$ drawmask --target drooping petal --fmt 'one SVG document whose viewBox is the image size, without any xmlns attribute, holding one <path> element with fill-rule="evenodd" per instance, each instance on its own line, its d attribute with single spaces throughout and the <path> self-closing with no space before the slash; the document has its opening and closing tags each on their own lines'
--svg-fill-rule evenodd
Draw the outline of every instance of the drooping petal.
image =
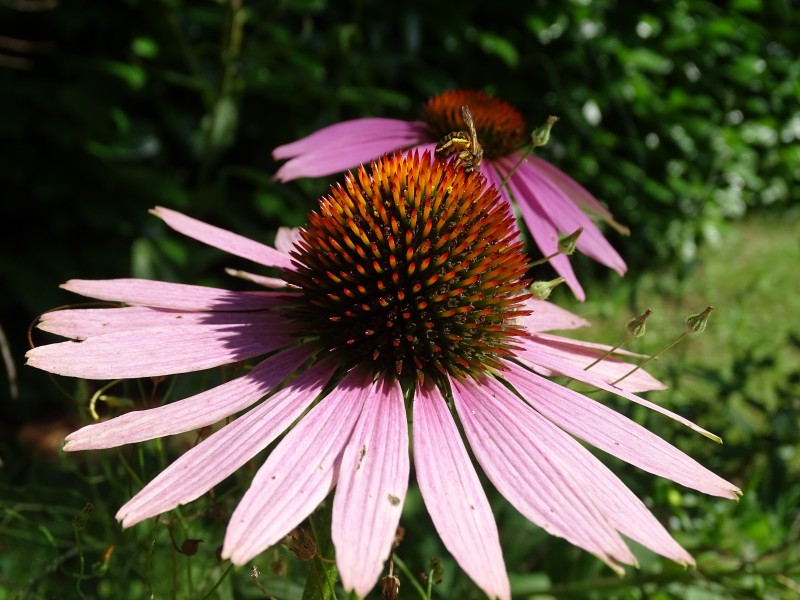
<svg viewBox="0 0 800 600">
<path fill-rule="evenodd" d="M 591 493 L 574 474 L 571 464 L 563 459 L 557 448 L 546 444 L 547 429 L 553 426 L 525 405 L 498 381 L 485 376 L 477 383 L 473 380 L 453 381 L 452 390 L 456 408 L 473 452 L 487 476 L 503 496 L 527 518 L 550 533 L 559 536 L 595 555 L 617 571 L 621 570 L 618 564 L 635 564 L 635 558 L 593 500 Z"/>
<path fill-rule="evenodd" d="M 313 367 L 259 405 L 234 421 L 220 429 L 184 454 L 155 478 L 118 511 L 116 517 L 127 527 L 196 499 L 226 478 L 274 441 L 311 404 L 327 383 L 333 370 L 330 365 L 321 364 Z"/>
<path fill-rule="evenodd" d="M 436 387 L 428 380 L 417 386 L 413 411 L 413 439 L 414 461 L 419 488 L 430 516 L 445 546 L 461 567 L 490 598 L 510 599 L 510 587 L 500 546 L 496 525 L 486 496 L 444 399 Z"/>
<path fill-rule="evenodd" d="M 355 590 L 359 596 L 366 596 L 376 583 L 390 552 L 401 514 L 409 478 L 409 443 L 406 412 L 401 389 L 396 381 L 381 379 L 372 384 L 356 427 L 342 456 L 333 506 L 332 538 L 336 551 L 336 561 L 345 590 Z"/>
<path fill-rule="evenodd" d="M 247 374 L 199 394 L 155 408 L 131 412 L 101 423 L 89 425 L 67 436 L 64 450 L 73 451 L 117 447 L 122 445 L 190 431 L 213 424 L 250 406 L 268 393 L 299 367 L 310 355 L 309 347 L 300 346 L 277 354 L 263 361 Z"/>
<path fill-rule="evenodd" d="M 531 406 L 562 429 L 604 451 L 644 470 L 705 493 L 730 498 L 738 498 L 738 488 L 716 475 L 676 448 L 637 423 L 605 406 L 578 393 L 520 367 L 509 364 L 503 376 Z"/>
<path fill-rule="evenodd" d="M 597 261 L 623 275 L 627 269 L 625 262 L 605 238 L 593 221 L 557 186 L 553 184 L 546 174 L 537 169 L 534 163 L 524 162 L 512 177 L 515 183 L 520 189 L 521 197 L 517 197 L 518 202 L 537 204 L 549 215 L 552 221 L 563 234 L 570 234 L 583 226 L 583 231 L 577 241 L 578 250 Z M 517 157 L 513 155 L 504 159 L 507 169 L 516 162 Z"/>
<path fill-rule="evenodd" d="M 204 223 L 173 210 L 161 207 L 157 207 L 150 212 L 163 219 L 169 227 L 189 237 L 236 256 L 250 260 L 262 265 L 271 267 L 293 269 L 290 257 L 274 248 L 226 230 Z"/>
<path fill-rule="evenodd" d="M 358 419 L 364 401 L 371 388 L 369 375 L 358 370 L 350 373 L 292 429 L 270 455 L 253 480 L 251 485 L 231 517 L 224 541 L 222 556 L 241 566 L 267 548 L 278 542 L 312 512 L 322 501 L 335 483 L 337 467 L 344 447 L 347 443 Z"/>
<path fill-rule="evenodd" d="M 540 465 L 543 461 L 561 465 L 569 485 L 574 485 L 576 490 L 585 490 L 584 500 L 596 506 L 611 527 L 658 553 L 684 564 L 693 564 L 691 556 L 677 544 L 639 499 L 601 462 L 574 439 L 540 413 L 528 407 L 506 388 L 495 382 L 487 390 L 467 381 L 473 392 L 467 395 L 465 407 L 459 410 L 463 422 L 470 420 L 477 420 L 485 433 L 496 431 L 498 435 L 488 435 L 471 445 L 478 457 L 477 444 L 495 445 L 510 448 L 512 460 L 523 462 L 525 455 L 541 451 Z M 517 488 L 532 470 L 522 464 L 515 474 L 513 470 L 506 474 L 510 480 L 507 485 Z M 532 488 L 522 493 L 541 495 L 547 490 L 535 480 Z M 551 497 L 550 506 L 557 507 L 556 512 L 562 508 L 562 504 Z M 508 435 L 501 434 L 503 427 L 513 431 Z M 514 449 L 512 443 L 515 437 L 521 445 Z M 511 370 L 523 368 L 516 365 L 508 365 Z M 580 534 L 597 537 L 588 532 L 578 532 Z M 577 510 L 574 514 L 575 521 L 580 515 Z"/>
<path fill-rule="evenodd" d="M 642 368 L 627 376 L 636 366 L 612 354 L 592 366 L 591 370 L 609 383 L 618 382 L 613 384 L 620 389 L 630 392 L 640 392 L 652 390 L 663 390 L 668 388 Z M 607 352 L 611 347 L 599 344 L 591 344 L 553 335 L 536 334 L 530 342 L 544 345 L 555 355 L 566 361 L 570 362 L 577 368 L 584 370 Z M 621 377 L 625 378 L 617 382 Z"/>
<path fill-rule="evenodd" d="M 569 198 L 582 208 L 599 216 L 604 220 L 611 222 L 614 221 L 613 215 L 598 200 L 576 181 L 554 166 L 538 156 L 531 154 L 525 158 L 533 167 L 544 175 L 554 184 L 560 188 L 564 195 Z"/>
<path fill-rule="evenodd" d="M 278 170 L 275 177 L 280 181 L 286 181 L 302 177 L 318 177 L 346 170 L 400 148 L 409 148 L 428 141 L 427 125 L 420 122 L 408 122 L 395 119 L 377 118 L 367 118 L 341 122 L 324 128 L 302 139 L 276 148 L 273 152 L 274 159 L 291 159 Z"/>
<path fill-rule="evenodd" d="M 520 188 L 516 179 L 512 177 L 506 184 L 517 201 L 516 203 L 522 217 L 543 257 L 558 253 L 559 231 L 549 215 L 536 203 L 526 202 L 523 196 L 527 192 Z M 575 274 L 567 256 L 558 254 L 549 259 L 549 263 L 558 274 L 565 278 L 565 282 L 579 301 L 585 301 L 585 293 Z M 502 161 L 495 161 L 494 164 L 498 170 L 494 175 L 494 179 L 501 179 L 509 167 L 504 167 Z"/>
<path fill-rule="evenodd" d="M 588 321 L 550 302 L 531 299 L 525 300 L 525 308 L 531 312 L 529 314 L 519 318 L 520 324 L 526 328 L 531 333 L 537 332 L 585 327 L 591 325 Z"/>
<path fill-rule="evenodd" d="M 26 354 L 29 365 L 60 375 L 90 379 L 105 379 L 153 377 L 203 370 L 252 358 L 275 350 L 292 339 L 292 331 L 285 320 L 278 315 L 263 312 L 259 313 L 232 313 L 246 316 L 236 324 L 206 323 L 152 327 L 146 329 L 121 331 L 93 337 L 80 342 L 70 341 L 46 345 L 32 349 Z"/>
<path fill-rule="evenodd" d="M 74 293 L 102 300 L 158 308 L 192 311 L 242 311 L 266 309 L 281 304 L 280 295 L 268 292 L 239 292 L 209 287 L 140 279 L 84 280 L 76 280 L 65 282 L 61 287 Z"/>
<path fill-rule="evenodd" d="M 519 338 L 522 349 L 518 351 L 516 357 L 536 371 L 547 375 L 554 374 L 562 375 L 618 395 L 668 417 L 713 440 L 720 441 L 719 437 L 687 419 L 669 410 L 651 402 L 624 389 L 610 384 L 601 375 L 594 373 L 593 369 L 585 370 L 581 367 L 576 367 L 571 360 L 567 360 L 550 346 L 539 343 L 533 338 Z"/>
</svg>

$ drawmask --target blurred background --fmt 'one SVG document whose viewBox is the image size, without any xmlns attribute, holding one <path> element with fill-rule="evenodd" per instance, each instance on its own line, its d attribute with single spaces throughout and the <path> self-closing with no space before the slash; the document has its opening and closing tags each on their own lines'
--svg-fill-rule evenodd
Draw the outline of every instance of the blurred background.
<svg viewBox="0 0 800 600">
<path fill-rule="evenodd" d="M 710 305 L 717 307 L 706 332 L 681 343 L 649 368 L 673 389 L 649 397 L 724 437 L 723 447 L 628 404 L 601 397 L 744 489 L 740 503 L 702 497 L 616 461 L 607 461 L 697 559 L 698 570 L 687 571 L 637 547 L 641 567 L 619 578 L 591 556 L 539 531 L 490 491 L 515 598 L 792 598 L 800 596 L 800 236 L 800 49 L 798 5 L 787 0 L 698 1 L 627 3 L 611 0 L 533 1 L 524 3 L 444 2 L 181 0 L 0 0 L 0 320 L 3 361 L 0 385 L 0 598 L 299 598 L 316 568 L 280 546 L 257 558 L 258 580 L 245 568 L 231 570 L 217 556 L 227 518 L 253 473 L 247 471 L 218 487 L 217 496 L 123 532 L 112 518 L 118 507 L 195 438 L 171 440 L 87 455 L 63 455 L 63 436 L 89 420 L 86 405 L 97 384 L 52 377 L 23 366 L 29 327 L 44 310 L 82 300 L 57 288 L 66 279 L 134 276 L 231 287 L 222 268 L 248 265 L 170 232 L 146 210 L 160 204 L 268 243 L 279 225 L 298 226 L 335 177 L 276 184 L 271 149 L 343 119 L 378 116 L 415 120 L 428 96 L 453 88 L 483 89 L 518 106 L 532 130 L 552 114 L 561 117 L 541 155 L 580 182 L 632 230 L 630 238 L 606 231 L 631 268 L 624 280 L 577 255 L 572 258 L 589 298 L 580 305 L 562 288 L 551 299 L 593 321 L 582 337 L 611 344 L 623 336 L 625 321 L 652 307 L 648 333 L 630 349 L 654 353 L 682 332 L 682 319 Z M 401 599 L 422 597 L 409 582 L 440 559 L 433 598 L 481 598 L 481 594 L 456 567 L 434 533 L 417 492 L 411 492 L 405 508 Z M 121 392 L 111 415 L 136 405 L 156 384 L 146 382 Z M 34 332 L 36 344 L 50 340 Z"/>
</svg>

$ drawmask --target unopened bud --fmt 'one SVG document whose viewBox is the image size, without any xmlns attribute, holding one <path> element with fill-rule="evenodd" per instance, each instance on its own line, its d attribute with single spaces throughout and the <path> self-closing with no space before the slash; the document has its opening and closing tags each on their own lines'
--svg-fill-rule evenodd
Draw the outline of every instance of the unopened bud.
<svg viewBox="0 0 800 600">
<path fill-rule="evenodd" d="M 632 336 L 638 338 L 643 336 L 646 330 L 646 322 L 652 313 L 652 310 L 648 308 L 646 311 L 639 316 L 629 321 L 626 325 L 627 332 Z"/>
<path fill-rule="evenodd" d="M 288 549 L 296 555 L 299 560 L 304 561 L 310 560 L 317 554 L 317 545 L 312 535 L 308 530 L 301 528 L 297 528 L 284 537 L 284 542 Z"/>
<path fill-rule="evenodd" d="M 562 254 L 568 256 L 574 253 L 578 239 L 583 232 L 583 227 L 579 227 L 575 232 L 559 239 L 558 244 L 558 251 Z"/>
<path fill-rule="evenodd" d="M 698 314 L 691 315 L 685 319 L 685 328 L 688 333 L 702 333 L 705 329 L 711 313 L 714 309 L 712 306 L 708 306 L 705 310 Z"/>
<path fill-rule="evenodd" d="M 437 557 L 433 557 L 430 561 L 430 576 L 434 585 L 438 585 L 442 583 L 444 574 L 442 565 L 441 560 Z"/>
<path fill-rule="evenodd" d="M 532 144 L 534 148 L 545 146 L 549 142 L 551 130 L 554 125 L 558 121 L 558 117 L 553 116 L 549 116 L 545 124 L 535 129 L 531 134 Z"/>
<path fill-rule="evenodd" d="M 551 294 L 552 290 L 565 281 L 565 277 L 559 277 L 549 281 L 536 281 L 532 283 L 529 289 L 535 300 L 547 300 Z"/>
<path fill-rule="evenodd" d="M 387 575 L 380 581 L 381 596 L 382 600 L 395 600 L 399 597 L 400 581 L 398 577 L 394 575 Z"/>
<path fill-rule="evenodd" d="M 182 544 L 180 549 L 181 553 L 187 556 L 192 556 L 198 552 L 199 545 L 202 540 L 198 539 L 186 539 Z"/>
</svg>

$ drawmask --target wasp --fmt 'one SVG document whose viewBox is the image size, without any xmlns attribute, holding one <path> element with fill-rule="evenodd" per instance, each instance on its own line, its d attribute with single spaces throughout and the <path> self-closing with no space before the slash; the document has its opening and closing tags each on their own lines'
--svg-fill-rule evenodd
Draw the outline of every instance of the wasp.
<svg viewBox="0 0 800 600">
<path fill-rule="evenodd" d="M 435 154 L 441 157 L 446 157 L 457 152 L 456 166 L 463 165 L 465 171 L 470 172 L 476 169 L 481 163 L 483 156 L 483 149 L 478 140 L 473 118 L 468 105 L 462 105 L 461 110 L 462 118 L 469 132 L 458 131 L 452 132 L 446 135 L 440 140 L 435 149 Z"/>
</svg>

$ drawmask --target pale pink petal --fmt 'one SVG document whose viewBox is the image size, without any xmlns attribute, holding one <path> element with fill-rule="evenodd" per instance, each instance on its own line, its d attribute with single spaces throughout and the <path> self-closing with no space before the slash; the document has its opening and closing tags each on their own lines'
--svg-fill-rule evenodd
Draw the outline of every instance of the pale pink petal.
<svg viewBox="0 0 800 600">
<path fill-rule="evenodd" d="M 248 407 L 263 397 L 293 372 L 308 358 L 310 351 L 309 347 L 301 346 L 275 355 L 263 361 L 247 374 L 199 394 L 155 408 L 131 412 L 101 423 L 89 425 L 67 436 L 64 450 L 73 451 L 117 447 L 122 445 L 190 431 L 211 425 Z"/>
<path fill-rule="evenodd" d="M 570 338 L 566 338 L 562 336 L 540 332 L 536 332 L 536 338 L 550 340 L 568 345 L 576 348 L 579 353 L 583 349 L 590 349 L 606 351 L 611 347 L 605 344 Z M 633 358 L 639 358 L 643 359 L 648 357 L 648 355 L 628 350 L 624 348 L 618 348 L 614 350 L 613 354 L 617 356 L 623 356 Z"/>
<path fill-rule="evenodd" d="M 574 367 L 583 370 L 594 362 L 611 348 L 606 345 L 582 343 L 563 337 L 544 334 L 537 334 L 531 339 L 531 343 L 536 343 L 547 347 L 555 355 L 564 360 L 572 363 Z M 629 373 L 635 368 L 634 364 L 624 361 L 612 354 L 593 366 L 589 369 L 610 384 Z M 643 369 L 639 369 L 614 385 L 618 388 L 630 392 L 640 392 L 652 390 L 663 390 L 667 387 Z"/>
<path fill-rule="evenodd" d="M 651 473 L 665 477 L 686 486 L 708 494 L 730 498 L 737 498 L 739 489 L 716 475 L 670 444 L 635 422 L 605 406 L 563 386 L 509 363 L 509 367 L 502 375 L 535 409 L 564 430 L 608 453 Z"/>
<path fill-rule="evenodd" d="M 300 375 L 287 386 L 236 420 L 220 429 L 184 454 L 161 473 L 118 511 L 116 518 L 122 521 L 123 527 L 129 527 L 143 520 L 170 510 L 198 498 L 254 457 L 271 443 L 302 414 L 327 384 L 333 370 L 330 365 L 320 364 Z"/>
<path fill-rule="evenodd" d="M 234 233 L 202 222 L 170 209 L 157 207 L 150 212 L 163 219 L 167 225 L 176 231 L 210 246 L 269 267 L 294 269 L 289 256 L 271 247 Z"/>
<path fill-rule="evenodd" d="M 44 314 L 36 328 L 65 337 L 79 340 L 116 332 L 133 332 L 156 327 L 200 325 L 240 325 L 244 323 L 273 323 L 277 317 L 273 314 L 264 311 L 250 312 L 191 312 L 135 306 L 129 307 L 93 309 L 69 309 L 53 311 Z"/>
<path fill-rule="evenodd" d="M 251 318 L 235 324 L 217 324 L 213 322 L 206 324 L 164 326 L 132 331 L 122 331 L 90 338 L 80 342 L 69 341 L 37 347 L 26 354 L 29 365 L 57 374 L 88 379 L 105 379 L 153 377 L 203 370 L 252 358 L 275 350 L 292 339 L 292 331 L 280 316 L 267 313 L 259 314 L 258 320 L 250 313 L 238 313 Z"/>
<path fill-rule="evenodd" d="M 687 419 L 669 410 L 616 386 L 610 384 L 599 374 L 593 373 L 593 369 L 585 370 L 574 365 L 572 361 L 564 359 L 561 353 L 555 351 L 552 347 L 536 342 L 534 338 L 519 338 L 522 349 L 518 351 L 517 358 L 527 364 L 535 371 L 548 375 L 554 373 L 569 377 L 607 391 L 611 392 L 666 416 L 709 438 L 719 442 L 720 438 Z"/>
<path fill-rule="evenodd" d="M 275 449 L 253 479 L 251 485 L 231 517 L 224 541 L 222 556 L 240 566 L 279 541 L 312 512 L 324 499 L 335 483 L 338 462 L 359 417 L 363 403 L 371 388 L 371 378 L 365 373 L 357 370 L 350 373 L 293 428 Z"/>
<path fill-rule="evenodd" d="M 287 287 L 287 282 L 283 279 L 273 277 L 269 277 L 251 273 L 246 271 L 228 268 L 224 269 L 228 275 L 242 279 L 264 287 L 274 289 Z"/>
<path fill-rule="evenodd" d="M 512 176 L 515 185 L 519 186 L 521 195 L 514 194 L 519 204 L 528 203 L 539 206 L 549 217 L 562 234 L 570 234 L 583 226 L 583 231 L 577 241 L 577 249 L 588 256 L 623 275 L 627 269 L 624 261 L 603 235 L 594 223 L 569 197 L 532 163 L 525 162 Z M 516 154 L 502 160 L 507 169 L 517 161 Z"/>
<path fill-rule="evenodd" d="M 275 248 L 279 251 L 288 254 L 294 249 L 295 245 L 301 238 L 301 228 L 279 227 L 276 234 L 275 243 Z"/>
<path fill-rule="evenodd" d="M 537 246 L 542 253 L 542 257 L 554 255 L 558 250 L 559 233 L 550 216 L 535 203 L 525 201 L 524 196 L 525 192 L 519 187 L 516 178 L 512 177 L 506 184 L 512 195 L 516 200 L 516 204 Z M 574 272 L 567 256 L 558 254 L 547 261 L 558 274 L 565 278 L 565 282 L 579 301 L 585 301 L 585 294 Z M 499 169 L 494 178 L 501 180 L 504 173 L 508 172 L 501 161 L 494 161 L 494 166 Z"/>
<path fill-rule="evenodd" d="M 413 410 L 413 441 L 414 461 L 419 488 L 430 516 L 445 546 L 461 567 L 490 598 L 510 599 L 510 587 L 500 546 L 496 525 L 486 496 L 445 401 L 438 389 L 428 380 L 417 386 Z"/>
<path fill-rule="evenodd" d="M 272 152 L 275 159 L 291 159 L 280 168 L 275 177 L 282 182 L 301 177 L 316 177 L 340 172 L 367 162 L 400 148 L 409 148 L 428 141 L 429 136 L 427 125 L 420 122 L 408 122 L 395 119 L 377 118 L 367 118 L 341 122 L 324 128 L 306 137 L 289 144 L 277 148 Z"/>
<path fill-rule="evenodd" d="M 336 551 L 336 561 L 344 588 L 363 597 L 375 586 L 390 552 L 401 514 L 409 479 L 409 443 L 406 412 L 402 392 L 398 382 L 383 378 L 372 384 L 357 425 L 342 456 L 333 506 L 332 538 Z"/>
<path fill-rule="evenodd" d="M 529 315 L 518 318 L 519 323 L 532 333 L 544 331 L 574 329 L 591 325 L 588 321 L 548 301 L 529 299 L 525 301 L 525 309 L 532 311 Z"/>
<path fill-rule="evenodd" d="M 527 518 L 551 534 L 561 537 L 595 555 L 614 569 L 620 571 L 619 564 L 635 564 L 635 558 L 594 501 L 590 490 L 582 487 L 581 481 L 574 476 L 571 464 L 563 459 L 557 446 L 548 443 L 549 431 L 553 426 L 523 403 L 498 381 L 485 376 L 479 382 L 469 379 L 462 381 L 454 380 L 452 386 L 454 402 L 472 450 L 487 476 L 503 496 Z"/>
<path fill-rule="evenodd" d="M 524 447 L 539 447 L 566 466 L 570 477 L 587 491 L 586 498 L 591 500 L 601 511 L 611 526 L 620 532 L 658 553 L 684 564 L 693 564 L 693 558 L 678 545 L 644 505 L 606 466 L 569 435 L 548 420 L 538 411 L 533 411 L 523 405 L 517 397 L 507 392 L 502 403 L 511 405 L 505 410 L 506 418 L 526 426 L 535 441 L 525 442 Z M 497 411 L 493 404 L 477 406 L 477 413 L 484 412 L 486 419 L 493 419 Z M 474 395 L 479 404 L 483 401 L 477 388 Z M 510 371 L 523 370 L 516 365 L 509 365 Z M 501 444 L 506 439 L 501 436 Z"/>
<path fill-rule="evenodd" d="M 74 279 L 65 283 L 60 287 L 77 294 L 107 301 L 160 308 L 190 311 L 237 311 L 256 310 L 273 307 L 282 303 L 281 295 L 268 292 L 240 292 L 208 287 L 141 279 L 83 280 Z"/>
</svg>

